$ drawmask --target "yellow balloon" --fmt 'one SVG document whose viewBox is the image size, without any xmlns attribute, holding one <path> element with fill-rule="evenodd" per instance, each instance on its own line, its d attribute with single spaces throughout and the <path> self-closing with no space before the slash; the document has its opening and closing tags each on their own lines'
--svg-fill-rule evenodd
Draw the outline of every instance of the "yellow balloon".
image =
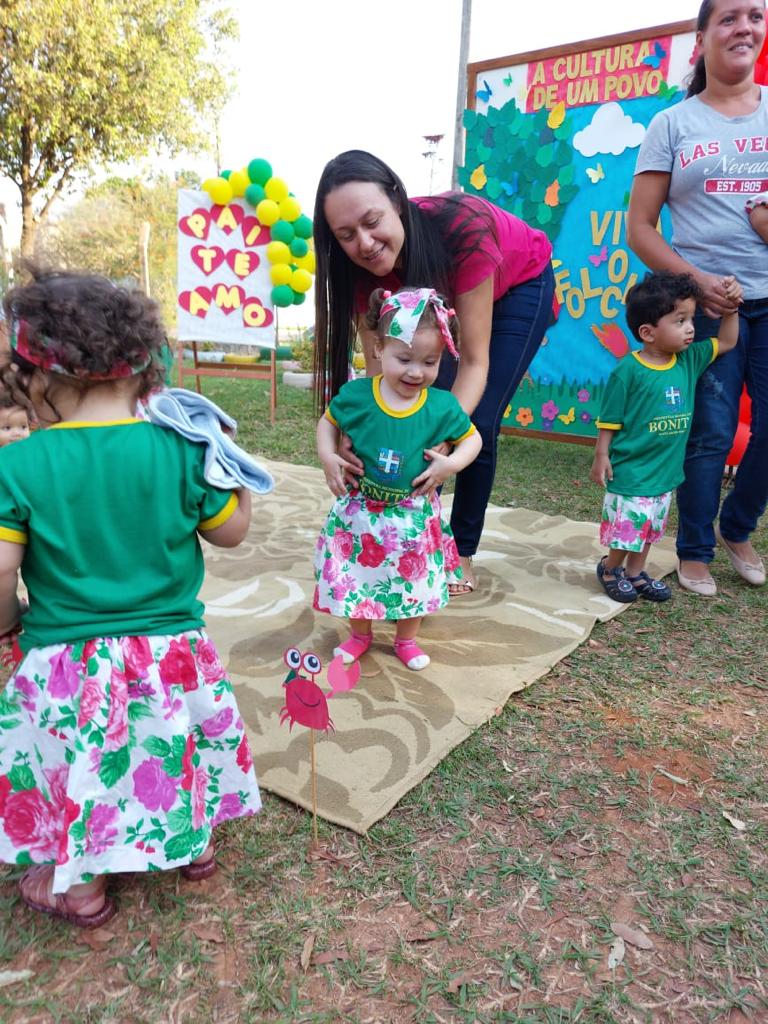
<svg viewBox="0 0 768 1024">
<path fill-rule="evenodd" d="M 290 195 L 280 201 L 280 206 L 281 218 L 289 222 L 295 221 L 301 214 L 301 207 L 298 201 Z"/>
<path fill-rule="evenodd" d="M 243 196 L 246 189 L 251 183 L 247 170 L 241 169 L 232 172 L 228 179 L 229 185 L 231 186 L 234 196 Z"/>
<path fill-rule="evenodd" d="M 209 189 L 208 193 L 213 202 L 218 205 L 226 205 L 233 199 L 233 191 L 228 181 L 222 178 L 218 178 L 213 180 Z"/>
<path fill-rule="evenodd" d="M 256 215 L 261 224 L 265 226 L 270 226 L 277 222 L 280 218 L 280 210 L 277 202 L 270 199 L 263 199 L 256 207 Z"/>
<path fill-rule="evenodd" d="M 270 275 L 271 281 L 274 286 L 290 284 L 293 272 L 287 263 L 275 263 L 270 269 Z"/>
<path fill-rule="evenodd" d="M 210 196 L 210 191 L 214 184 L 221 179 L 215 178 L 209 178 L 202 182 L 201 189 L 204 191 Z"/>
<path fill-rule="evenodd" d="M 275 177 L 271 177 L 266 183 L 264 187 L 267 198 L 276 202 L 281 202 L 289 196 L 289 190 L 287 184 L 282 179 Z"/>
<path fill-rule="evenodd" d="M 278 241 L 271 241 L 266 248 L 266 253 L 268 261 L 272 264 L 288 264 L 291 260 L 291 255 L 289 247 L 285 243 Z"/>
<path fill-rule="evenodd" d="M 312 276 L 307 270 L 299 268 L 292 272 L 290 284 L 294 291 L 301 293 L 308 291 L 312 284 Z"/>
<path fill-rule="evenodd" d="M 297 268 L 307 271 L 311 274 L 315 273 L 316 265 L 316 259 L 314 251 L 308 251 L 304 257 L 296 258 L 294 262 Z"/>
</svg>

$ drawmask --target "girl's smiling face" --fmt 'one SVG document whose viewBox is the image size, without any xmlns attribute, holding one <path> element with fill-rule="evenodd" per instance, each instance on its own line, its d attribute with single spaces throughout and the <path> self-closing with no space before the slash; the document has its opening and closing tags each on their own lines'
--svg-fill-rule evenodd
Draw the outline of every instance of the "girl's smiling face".
<svg viewBox="0 0 768 1024">
<path fill-rule="evenodd" d="M 387 276 L 398 265 L 405 238 L 400 212 L 382 188 L 377 183 L 352 181 L 340 186 L 328 193 L 324 205 L 325 216 L 332 234 L 348 258 L 356 265 L 379 277 Z"/>
<path fill-rule="evenodd" d="M 766 35 L 765 4 L 751 0 L 715 0 L 706 28 L 697 34 L 697 45 L 703 54 L 708 74 L 724 82 L 738 82 L 752 75 L 754 65 L 760 53 Z"/>
<path fill-rule="evenodd" d="M 389 337 L 376 343 L 375 352 L 381 363 L 383 382 L 388 390 L 400 400 L 411 402 L 418 397 L 422 389 L 433 384 L 437 376 L 444 344 L 442 337 L 437 327 L 427 326 L 417 330 L 414 334 L 411 344 Z"/>
</svg>

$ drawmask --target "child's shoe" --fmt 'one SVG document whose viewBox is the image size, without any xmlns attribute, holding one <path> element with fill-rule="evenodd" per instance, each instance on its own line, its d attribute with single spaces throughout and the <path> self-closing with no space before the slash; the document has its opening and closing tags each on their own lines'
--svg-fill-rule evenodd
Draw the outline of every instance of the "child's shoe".
<svg viewBox="0 0 768 1024">
<path fill-rule="evenodd" d="M 654 602 L 662 602 L 668 600 L 672 597 L 672 592 L 670 588 L 660 580 L 650 577 L 647 572 L 642 571 L 636 576 L 626 577 L 635 589 L 639 597 Z"/>
<path fill-rule="evenodd" d="M 603 556 L 596 568 L 597 577 L 606 593 L 612 600 L 622 603 L 630 603 L 636 601 L 639 595 L 632 583 L 626 576 L 624 568 L 621 566 L 608 570 L 604 563 L 607 556 Z M 609 571 L 612 575 L 606 576 Z"/>
<path fill-rule="evenodd" d="M 394 652 L 397 657 L 408 669 L 415 671 L 419 671 L 427 667 L 430 663 L 430 659 L 413 639 L 395 639 L 394 644 Z"/>
<path fill-rule="evenodd" d="M 358 634 L 353 631 L 348 640 L 336 647 L 333 652 L 334 656 L 341 656 L 343 660 L 344 664 L 350 664 L 362 657 L 368 650 L 372 642 L 372 632 L 364 634 Z"/>
</svg>

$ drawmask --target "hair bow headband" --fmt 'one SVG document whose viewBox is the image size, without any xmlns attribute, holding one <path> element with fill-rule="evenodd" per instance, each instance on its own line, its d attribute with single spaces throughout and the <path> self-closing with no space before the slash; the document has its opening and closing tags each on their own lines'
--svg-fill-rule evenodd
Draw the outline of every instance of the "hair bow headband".
<svg viewBox="0 0 768 1024">
<path fill-rule="evenodd" d="M 104 381 L 125 378 L 139 374 L 150 365 L 152 357 L 149 353 L 139 365 L 133 366 L 124 360 L 118 361 L 109 373 L 99 374 L 92 373 L 81 367 L 69 369 L 62 362 L 61 346 L 55 341 L 44 336 L 37 336 L 45 351 L 39 354 L 30 350 L 29 343 L 30 326 L 24 319 L 12 319 L 10 329 L 10 346 L 12 352 L 25 361 L 46 371 L 55 372 L 74 379 L 96 381 Z"/>
<path fill-rule="evenodd" d="M 455 359 L 459 358 L 449 326 L 449 318 L 455 315 L 454 309 L 447 309 L 442 299 L 434 289 L 427 288 L 401 290 L 395 294 L 384 292 L 384 300 L 380 312 L 380 318 L 389 313 L 395 313 L 386 332 L 386 336 L 395 338 L 410 346 L 427 306 L 432 306 L 440 333 L 447 349 Z"/>
</svg>

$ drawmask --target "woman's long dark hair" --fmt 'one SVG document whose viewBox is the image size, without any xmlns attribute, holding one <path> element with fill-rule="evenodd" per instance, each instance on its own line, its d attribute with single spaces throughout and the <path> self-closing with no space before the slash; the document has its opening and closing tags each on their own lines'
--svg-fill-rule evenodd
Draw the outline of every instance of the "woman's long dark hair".
<svg viewBox="0 0 768 1024">
<path fill-rule="evenodd" d="M 703 54 L 699 54 L 688 81 L 687 97 L 697 95 L 703 91 L 706 86 L 706 68 Z M 698 13 L 696 28 L 696 32 L 704 32 L 708 26 L 709 21 L 714 10 L 715 0 L 703 0 Z"/>
<path fill-rule="evenodd" d="M 326 165 L 319 181 L 314 208 L 314 235 L 317 265 L 315 283 L 316 310 L 314 348 L 315 392 L 316 407 L 321 411 L 347 380 L 351 350 L 354 342 L 357 289 L 360 283 L 376 287 L 377 279 L 352 263 L 335 238 L 326 219 L 324 206 L 328 193 L 350 182 L 375 183 L 399 212 L 404 230 L 404 240 L 398 273 L 402 286 L 432 287 L 445 294 L 453 301 L 452 280 L 455 269 L 488 233 L 496 235 L 493 217 L 477 202 L 469 204 L 467 195 L 456 193 L 443 196 L 435 203 L 424 202 L 424 208 L 409 201 L 402 180 L 382 161 L 366 151 L 352 150 L 340 154 Z"/>
</svg>

